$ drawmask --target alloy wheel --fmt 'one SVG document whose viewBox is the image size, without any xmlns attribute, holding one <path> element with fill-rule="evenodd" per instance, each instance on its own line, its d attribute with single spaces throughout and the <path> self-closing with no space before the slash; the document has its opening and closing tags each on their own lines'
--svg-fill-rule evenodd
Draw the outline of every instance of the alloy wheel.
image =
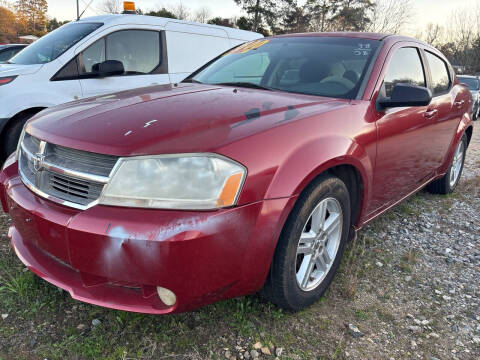
<svg viewBox="0 0 480 360">
<path fill-rule="evenodd" d="M 343 216 L 342 209 L 339 202 L 333 198 L 326 198 L 317 205 L 310 215 L 304 227 L 297 246 L 296 259 L 296 275 L 297 283 L 302 291 L 311 291 L 318 287 L 322 282 L 330 270 L 337 254 L 341 240 L 343 221 Z"/>
<path fill-rule="evenodd" d="M 459 145 L 457 147 L 451 167 L 450 174 L 449 185 L 453 188 L 456 184 L 459 178 L 463 163 L 464 153 L 464 148 L 465 146 L 463 141 L 460 141 Z"/>
</svg>

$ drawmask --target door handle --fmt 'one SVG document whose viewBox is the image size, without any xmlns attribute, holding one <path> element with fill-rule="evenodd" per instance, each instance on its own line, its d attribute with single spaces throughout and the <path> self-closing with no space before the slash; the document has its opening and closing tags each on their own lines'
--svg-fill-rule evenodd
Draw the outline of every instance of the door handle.
<svg viewBox="0 0 480 360">
<path fill-rule="evenodd" d="M 431 109 L 433 110 L 428 110 L 424 113 L 424 117 L 427 119 L 430 119 L 434 117 L 438 112 L 438 110 L 436 109 Z"/>
<path fill-rule="evenodd" d="M 454 104 L 458 109 L 462 108 L 465 102 L 464 100 L 462 100 L 454 102 Z"/>
</svg>

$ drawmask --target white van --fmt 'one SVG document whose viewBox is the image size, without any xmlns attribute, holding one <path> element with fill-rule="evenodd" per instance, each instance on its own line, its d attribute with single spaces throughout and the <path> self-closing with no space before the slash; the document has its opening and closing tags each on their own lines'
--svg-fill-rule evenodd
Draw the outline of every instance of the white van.
<svg viewBox="0 0 480 360">
<path fill-rule="evenodd" d="M 260 34 L 236 29 L 151 16 L 129 15 L 122 14 L 92 17 L 69 23 L 46 35 L 23 50 L 6 63 L 0 65 L 0 163 L 15 150 L 19 135 L 26 120 L 44 108 L 82 98 L 105 94 L 138 87 L 179 82 L 201 66 L 229 49 L 244 42 L 260 38 Z"/>
</svg>

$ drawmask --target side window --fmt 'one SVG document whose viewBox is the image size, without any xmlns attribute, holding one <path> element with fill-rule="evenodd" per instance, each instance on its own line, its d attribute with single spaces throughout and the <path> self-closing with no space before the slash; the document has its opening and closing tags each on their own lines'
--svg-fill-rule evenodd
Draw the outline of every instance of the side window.
<svg viewBox="0 0 480 360">
<path fill-rule="evenodd" d="M 82 52 L 81 57 L 82 57 L 83 69 L 82 73 L 92 73 L 92 66 L 95 64 L 100 63 L 105 61 L 105 38 L 101 38 Z"/>
<path fill-rule="evenodd" d="M 420 86 L 426 86 L 425 76 L 419 54 L 417 48 L 408 47 L 397 50 L 391 59 L 387 71 L 382 88 L 383 96 L 391 97 L 394 86 L 399 83 L 405 83 Z"/>
<path fill-rule="evenodd" d="M 160 32 L 137 30 L 129 30 L 127 31 L 121 31 L 113 33 L 107 36 L 106 43 L 106 60 L 118 60 L 123 63 L 126 73 L 140 73 L 147 74 L 154 70 L 160 63 Z"/>
<path fill-rule="evenodd" d="M 265 72 L 270 63 L 269 55 L 265 53 L 252 53 L 252 55 L 245 57 L 239 59 L 224 67 L 223 69 L 212 76 L 211 80 L 216 83 L 235 82 L 249 82 L 257 84 L 259 85 Z"/>
<path fill-rule="evenodd" d="M 147 74 L 151 72 L 160 65 L 161 54 L 160 53 L 160 33 L 155 31 L 135 30 L 122 30 L 108 35 L 91 45 L 80 54 L 81 59 L 81 74 L 88 74 L 92 72 L 92 65 L 100 63 L 106 60 L 117 60 L 122 62 L 125 70 L 125 74 Z"/>
<path fill-rule="evenodd" d="M 446 63 L 442 59 L 435 55 L 427 51 L 426 50 L 425 54 L 430 67 L 432 82 L 433 94 L 434 96 L 448 91 L 450 87 L 450 79 L 448 69 Z"/>
</svg>

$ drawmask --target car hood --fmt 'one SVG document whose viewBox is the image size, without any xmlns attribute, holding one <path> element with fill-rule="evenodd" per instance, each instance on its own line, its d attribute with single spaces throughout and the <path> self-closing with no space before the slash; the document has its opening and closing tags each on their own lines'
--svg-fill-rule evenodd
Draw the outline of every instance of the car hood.
<svg viewBox="0 0 480 360">
<path fill-rule="evenodd" d="M 214 152 L 218 147 L 232 142 L 238 139 L 316 114 L 349 105 L 349 101 L 345 100 L 252 89 L 194 84 L 180 84 L 176 85 L 165 85 L 138 89 L 65 104 L 42 111 L 29 122 L 27 130 L 30 134 L 48 142 L 80 150 L 120 156 L 125 156 L 189 152 Z"/>
<path fill-rule="evenodd" d="M 40 64 L 24 65 L 16 64 L 0 63 L 0 77 L 10 76 L 23 75 L 31 74 L 37 72 L 43 65 L 44 64 Z"/>
</svg>

